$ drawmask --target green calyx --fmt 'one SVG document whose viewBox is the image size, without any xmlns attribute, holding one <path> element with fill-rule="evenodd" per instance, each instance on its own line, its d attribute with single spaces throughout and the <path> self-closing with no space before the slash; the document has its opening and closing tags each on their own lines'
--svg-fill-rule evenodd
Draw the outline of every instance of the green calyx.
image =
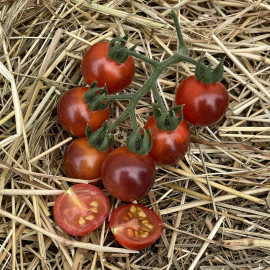
<svg viewBox="0 0 270 270">
<path fill-rule="evenodd" d="M 137 130 L 134 132 L 129 136 L 128 137 L 126 143 L 128 149 L 132 152 L 140 155 L 144 155 L 148 153 L 151 150 L 153 143 L 151 130 L 149 129 L 145 130 L 144 130 L 143 134 L 139 134 L 141 133 Z"/>
<path fill-rule="evenodd" d="M 154 116 L 156 120 L 156 124 L 157 128 L 161 130 L 174 131 L 182 121 L 183 117 L 183 106 L 185 105 L 180 105 L 175 107 L 169 111 L 165 113 L 161 112 L 157 105 L 153 103 L 152 105 L 153 111 Z M 180 113 L 179 111 L 180 109 Z"/>
<path fill-rule="evenodd" d="M 196 66 L 195 73 L 196 78 L 200 81 L 205 84 L 210 84 L 218 82 L 222 79 L 224 68 L 223 63 L 224 65 L 224 59 L 221 59 L 219 63 L 214 70 L 212 70 L 211 65 L 206 66 L 205 64 L 204 66 L 204 58 L 203 60 L 204 54 L 202 54 Z"/>
<path fill-rule="evenodd" d="M 88 140 L 89 145 L 90 145 L 100 151 L 104 151 L 106 150 L 113 145 L 114 139 L 113 135 L 109 134 L 108 130 L 108 126 L 107 121 L 103 123 L 103 125 L 99 129 L 93 132 L 90 127 L 91 126 L 87 125 L 85 133 Z"/>
<path fill-rule="evenodd" d="M 108 57 L 112 60 L 116 61 L 118 63 L 122 63 L 126 62 L 129 56 L 128 50 L 126 46 L 127 38 L 128 40 L 128 35 L 126 35 L 122 38 L 118 37 L 111 40 L 109 44 L 109 46 Z M 135 46 L 130 49 L 133 50 L 134 50 L 136 46 Z"/>
<path fill-rule="evenodd" d="M 93 82 L 87 91 L 84 95 L 84 100 L 87 104 L 89 109 L 92 111 L 103 110 L 107 108 L 109 104 L 109 103 L 108 99 L 106 102 L 102 97 L 102 96 L 107 95 L 107 89 L 106 85 L 103 87 L 97 87 L 97 82 Z"/>
</svg>

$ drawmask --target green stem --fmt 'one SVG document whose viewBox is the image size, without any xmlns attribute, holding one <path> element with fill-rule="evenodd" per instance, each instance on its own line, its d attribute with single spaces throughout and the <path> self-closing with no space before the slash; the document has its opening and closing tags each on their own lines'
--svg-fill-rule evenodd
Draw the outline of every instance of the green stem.
<svg viewBox="0 0 270 270">
<path fill-rule="evenodd" d="M 157 67 L 159 64 L 160 63 L 147 57 L 137 53 L 136 52 L 132 50 L 128 50 L 128 54 L 133 56 L 153 66 L 153 67 Z"/>
<path fill-rule="evenodd" d="M 151 87 L 154 95 L 156 99 L 161 110 L 161 112 L 166 113 L 167 111 L 160 95 L 158 92 L 158 90 L 156 86 L 155 82 L 154 82 Z"/>
<path fill-rule="evenodd" d="M 102 100 L 130 100 L 134 98 L 134 94 L 121 94 L 119 95 L 106 95 L 102 96 Z"/>
<path fill-rule="evenodd" d="M 135 132 L 139 129 L 138 128 L 136 117 L 135 110 L 131 110 L 130 112 L 130 116 L 132 124 L 133 132 Z"/>
<path fill-rule="evenodd" d="M 183 39 L 183 37 L 179 23 L 179 22 L 177 18 L 176 14 L 174 10 L 171 11 L 171 15 L 173 18 L 175 27 L 176 27 L 177 34 L 180 46 L 179 51 L 182 55 L 188 55 L 188 48 L 187 48 Z"/>
</svg>

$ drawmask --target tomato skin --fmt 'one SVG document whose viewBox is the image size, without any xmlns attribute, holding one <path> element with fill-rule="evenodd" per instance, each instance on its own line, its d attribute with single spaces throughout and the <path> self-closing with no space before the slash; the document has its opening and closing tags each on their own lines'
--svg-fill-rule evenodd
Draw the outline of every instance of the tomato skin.
<svg viewBox="0 0 270 270">
<path fill-rule="evenodd" d="M 176 92 L 175 101 L 176 105 L 180 105 L 184 104 L 186 106 L 183 107 L 184 117 L 188 122 L 197 126 L 209 126 L 214 124 L 218 122 L 225 114 L 228 108 L 229 102 L 229 96 L 224 85 L 220 82 L 209 84 L 205 84 L 201 82 L 194 76 L 190 76 L 184 80 L 180 83 Z"/>
<path fill-rule="evenodd" d="M 94 82 L 97 81 L 99 87 L 103 87 L 106 84 L 109 94 L 117 93 L 127 87 L 132 81 L 134 77 L 135 71 L 135 66 L 133 58 L 130 55 L 125 63 L 118 63 L 107 56 L 108 52 L 109 42 L 99 42 L 90 47 L 86 52 L 83 58 L 82 63 L 82 74 L 87 83 L 90 85 Z"/>
<path fill-rule="evenodd" d="M 70 234 L 76 236 L 80 236 L 85 235 L 93 231 L 97 228 L 104 222 L 107 217 L 109 213 L 110 206 L 109 201 L 104 192 L 95 186 L 88 184 L 77 184 L 72 186 L 69 190 L 60 194 L 57 198 L 54 207 L 54 214 L 57 224 L 64 230 Z"/>
<path fill-rule="evenodd" d="M 98 111 L 91 111 L 88 106 L 84 100 L 84 96 L 85 92 L 90 88 L 87 87 L 77 87 L 69 90 L 63 94 L 59 101 L 57 109 L 57 113 L 59 121 L 65 130 L 66 130 L 71 134 L 75 136 L 85 136 L 85 129 L 88 124 L 93 131 L 97 130 L 109 118 L 110 114 L 110 110 L 109 105 L 106 109 Z"/>
<path fill-rule="evenodd" d="M 75 140 L 66 148 L 63 159 L 63 167 L 65 172 L 68 177 L 73 178 L 91 180 L 100 178 L 101 174 L 101 168 L 104 161 L 107 156 L 112 150 L 112 148 L 108 148 L 108 149 L 104 151 L 100 151 L 93 147 L 89 145 L 86 137 L 80 137 Z M 96 182 L 91 183 L 96 185 L 99 181 L 99 180 Z"/>
<path fill-rule="evenodd" d="M 119 207 L 113 211 L 110 218 L 109 225 L 115 237 L 119 244 L 126 248 L 134 250 L 138 250 L 146 248 L 153 244 L 160 236 L 162 232 L 162 222 L 158 215 L 153 211 L 148 208 L 143 206 L 139 204 L 126 204 Z M 148 232 L 146 237 L 142 237 L 134 235 L 128 235 L 128 229 L 132 229 L 136 230 L 137 225 L 144 227 Z M 145 215 L 144 223 L 146 219 L 150 225 L 145 227 L 142 222 L 143 218 L 135 214 L 131 219 L 128 214 L 134 215 L 131 211 L 132 206 L 134 210 L 140 208 Z M 137 231 L 145 233 L 140 226 Z M 127 220 L 128 217 L 131 220 Z"/>
<path fill-rule="evenodd" d="M 147 194 L 152 187 L 155 181 L 155 165 L 153 160 L 148 154 L 144 155 L 139 155 L 132 152 L 127 149 L 125 145 L 116 149 L 109 154 L 103 163 L 101 173 L 101 178 L 104 186 L 109 193 L 116 198 L 120 199 L 120 200 L 129 202 L 140 199 Z"/>
<path fill-rule="evenodd" d="M 190 143 L 190 138 L 189 127 L 187 123 L 184 119 L 182 121 L 174 131 L 170 131 L 158 129 L 156 125 L 156 120 L 154 116 L 152 116 L 145 125 L 144 129 L 150 128 L 152 133 L 153 142 L 153 146 L 149 154 L 157 164 L 167 165 L 172 164 L 183 158 L 187 151 Z"/>
</svg>

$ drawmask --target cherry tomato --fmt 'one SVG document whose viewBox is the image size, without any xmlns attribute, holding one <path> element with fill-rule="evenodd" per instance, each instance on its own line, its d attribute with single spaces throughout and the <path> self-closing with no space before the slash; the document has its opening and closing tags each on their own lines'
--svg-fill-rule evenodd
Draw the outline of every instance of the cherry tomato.
<svg viewBox="0 0 270 270">
<path fill-rule="evenodd" d="M 60 227 L 71 235 L 80 236 L 87 234 L 92 231 L 99 227 L 104 221 L 107 217 L 109 213 L 109 201 L 104 192 L 95 186 L 88 184 L 76 184 L 70 188 L 65 192 L 59 195 L 56 200 L 54 207 L 54 215 L 57 223 Z"/>
<path fill-rule="evenodd" d="M 153 115 L 146 124 L 144 128 L 146 129 L 149 128 L 151 129 L 153 140 L 153 147 L 149 153 L 155 162 L 161 164 L 165 165 L 172 164 L 183 158 L 187 151 L 189 146 L 190 140 L 189 127 L 187 123 L 184 119 L 182 121 L 174 131 L 170 131 L 158 129 L 156 125 L 156 120 Z"/>
<path fill-rule="evenodd" d="M 132 81 L 134 77 L 135 71 L 135 65 L 132 57 L 130 55 L 125 63 L 118 63 L 115 61 L 110 59 L 107 54 L 108 54 L 109 42 L 99 42 L 89 48 L 86 52 L 83 58 L 82 63 L 82 74 L 87 83 L 90 85 L 94 82 L 97 81 L 99 87 L 102 87 L 106 84 L 109 94 L 116 93 L 122 90 L 128 86 Z"/>
<path fill-rule="evenodd" d="M 102 166 L 101 175 L 102 181 L 104 186 L 109 193 L 113 196 L 121 200 L 129 202 L 140 199 L 147 194 L 152 187 L 154 183 L 155 179 L 155 165 L 153 160 L 148 154 L 144 155 L 135 154 L 127 149 L 125 145 L 116 149 L 110 153 L 104 161 Z"/>
<path fill-rule="evenodd" d="M 201 82 L 194 76 L 190 76 L 181 82 L 177 90 L 175 99 L 176 105 L 180 105 L 184 104 L 186 106 L 183 107 L 184 117 L 187 121 L 195 125 L 200 126 L 207 126 L 212 125 L 218 122 L 225 114 L 227 110 L 229 103 L 229 96 L 223 84 L 219 82 L 210 84 L 205 84 Z"/>
<path fill-rule="evenodd" d="M 66 129 L 69 133 L 75 136 L 85 136 L 85 130 L 88 123 L 92 131 L 96 130 L 101 127 L 102 124 L 109 118 L 110 114 L 110 110 L 109 106 L 103 110 L 91 111 L 88 106 L 84 100 L 84 96 L 85 92 L 90 88 L 87 87 L 77 87 L 71 89 L 63 94 L 58 104 L 57 112 L 59 121 L 65 130 Z"/>
<path fill-rule="evenodd" d="M 73 178 L 91 180 L 100 178 L 101 174 L 101 169 L 103 162 L 107 156 L 112 150 L 112 148 L 109 148 L 105 151 L 100 151 L 93 147 L 89 145 L 86 137 L 80 137 L 75 140 L 66 148 L 63 159 L 63 167 L 65 172 L 68 177 Z M 99 181 L 91 183 L 94 184 Z"/>
<path fill-rule="evenodd" d="M 160 236 L 162 232 L 162 223 L 161 219 L 157 216 L 155 212 L 139 204 L 126 204 L 119 207 L 112 212 L 109 224 L 110 228 L 116 239 L 120 244 L 126 248 L 136 250 L 143 249 L 153 244 Z"/>
</svg>

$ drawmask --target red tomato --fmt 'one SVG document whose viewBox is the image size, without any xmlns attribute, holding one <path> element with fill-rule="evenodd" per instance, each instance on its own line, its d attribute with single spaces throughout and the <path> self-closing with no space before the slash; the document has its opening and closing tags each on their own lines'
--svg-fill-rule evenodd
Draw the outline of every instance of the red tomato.
<svg viewBox="0 0 270 270">
<path fill-rule="evenodd" d="M 90 180 L 100 178 L 101 174 L 101 169 L 103 162 L 107 156 L 112 150 L 112 148 L 109 148 L 105 151 L 100 151 L 93 147 L 89 145 L 86 137 L 80 137 L 72 142 L 66 149 L 64 154 L 63 161 L 63 167 L 65 172 L 68 177 L 73 178 Z"/>
<path fill-rule="evenodd" d="M 89 233 L 99 227 L 104 221 L 107 217 L 109 213 L 109 201 L 104 192 L 95 186 L 88 184 L 76 184 L 70 188 L 65 192 L 59 195 L 56 200 L 54 207 L 54 215 L 57 223 L 61 228 L 67 232 L 72 235 L 80 236 L 85 235 Z"/>
<path fill-rule="evenodd" d="M 155 181 L 155 165 L 153 160 L 148 154 L 144 155 L 141 155 L 130 152 L 124 145 L 111 152 L 107 157 L 103 163 L 102 167 L 101 176 L 103 184 L 107 191 L 113 196 L 121 200 L 129 202 L 140 199 L 147 194 L 152 187 Z"/>
<path fill-rule="evenodd" d="M 87 87 L 77 87 L 70 90 L 63 94 L 58 104 L 57 112 L 59 121 L 65 130 L 66 129 L 69 133 L 75 136 L 85 136 L 85 130 L 88 123 L 92 131 L 96 130 L 101 127 L 102 124 L 109 118 L 110 114 L 110 110 L 109 105 L 105 110 L 95 111 L 91 111 L 88 106 L 84 100 L 84 96 L 85 92 L 90 88 Z"/>
<path fill-rule="evenodd" d="M 153 147 L 149 153 L 155 162 L 165 165 L 172 164 L 179 160 L 183 158 L 187 151 L 189 146 L 190 140 L 189 127 L 187 123 L 184 119 L 182 121 L 174 131 L 170 131 L 158 129 L 156 125 L 156 120 L 154 116 L 152 116 L 144 127 L 145 129 L 150 128 L 152 133 L 153 141 Z"/>
<path fill-rule="evenodd" d="M 194 76 L 190 76 L 181 82 L 177 90 L 175 99 L 176 105 L 180 105 L 184 104 L 186 106 L 183 107 L 184 117 L 187 121 L 195 125 L 200 126 L 207 126 L 212 125 L 218 122 L 225 114 L 227 110 L 229 103 L 229 96 L 223 84 L 219 82 L 210 84 L 205 84 L 201 82 Z"/>
<path fill-rule="evenodd" d="M 87 83 L 90 85 L 94 82 L 97 81 L 99 87 L 102 87 L 106 84 L 109 94 L 116 93 L 122 90 L 128 86 L 132 81 L 134 77 L 135 71 L 135 65 L 132 57 L 130 55 L 125 63 L 118 63 L 108 57 L 108 50 L 109 42 L 99 42 L 88 49 L 85 54 L 82 61 L 82 74 Z"/>
<path fill-rule="evenodd" d="M 139 204 L 127 204 L 119 207 L 112 212 L 109 224 L 110 228 L 116 239 L 120 244 L 126 248 L 136 250 L 143 249 L 153 244 L 160 236 L 162 232 L 162 223 L 161 219 L 157 216 L 155 212 Z"/>
</svg>

